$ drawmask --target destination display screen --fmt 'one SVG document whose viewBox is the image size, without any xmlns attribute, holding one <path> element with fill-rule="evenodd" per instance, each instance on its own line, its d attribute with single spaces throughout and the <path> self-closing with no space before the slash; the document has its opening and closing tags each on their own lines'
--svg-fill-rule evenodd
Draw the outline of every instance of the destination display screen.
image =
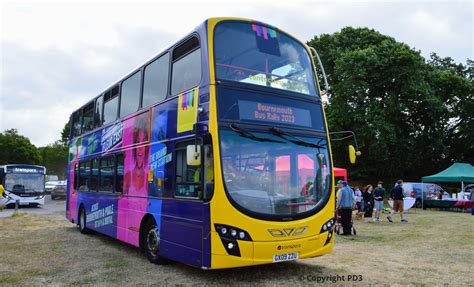
<svg viewBox="0 0 474 287">
<path fill-rule="evenodd" d="M 240 120 L 246 120 L 270 122 L 282 124 L 297 125 L 307 127 L 312 127 L 310 112 L 308 109 L 304 109 L 262 102 L 238 100 L 239 112 L 239 116 Z"/>
<path fill-rule="evenodd" d="M 217 87 L 217 94 L 218 116 L 220 121 L 232 121 L 251 122 L 277 126 L 290 126 L 321 131 L 325 131 L 325 125 L 321 103 L 315 100 L 305 100 L 300 97 L 294 98 L 273 93 L 269 93 L 252 90 L 252 91 L 227 87 Z"/>
<path fill-rule="evenodd" d="M 44 168 L 40 168 L 29 166 L 7 166 L 7 173 L 35 173 L 44 174 Z"/>
</svg>

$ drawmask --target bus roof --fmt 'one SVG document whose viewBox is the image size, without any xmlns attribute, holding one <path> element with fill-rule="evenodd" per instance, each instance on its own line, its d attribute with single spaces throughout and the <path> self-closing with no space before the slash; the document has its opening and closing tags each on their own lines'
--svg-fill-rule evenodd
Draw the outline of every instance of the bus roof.
<svg viewBox="0 0 474 287">
<path fill-rule="evenodd" d="M 108 86 L 97 95 L 92 98 L 88 100 L 82 105 L 71 113 L 71 115 L 75 112 L 79 110 L 91 102 L 94 101 L 108 91 L 119 85 L 122 81 L 126 79 L 164 54 L 173 50 L 173 48 L 180 44 L 184 41 L 188 39 L 191 35 L 197 33 L 198 30 L 203 29 L 207 30 L 207 25 L 209 22 L 213 23 L 217 23 L 223 21 L 236 21 L 255 22 L 260 23 L 265 25 L 276 29 L 288 35 L 297 40 L 303 45 L 307 47 L 306 43 L 300 41 L 290 33 L 289 33 L 274 26 L 263 22 L 248 18 L 232 17 L 212 17 L 205 20 L 197 26 L 190 32 L 186 34 L 186 35 L 151 57 L 147 60 L 137 66 L 128 73 L 118 79 Z"/>
</svg>

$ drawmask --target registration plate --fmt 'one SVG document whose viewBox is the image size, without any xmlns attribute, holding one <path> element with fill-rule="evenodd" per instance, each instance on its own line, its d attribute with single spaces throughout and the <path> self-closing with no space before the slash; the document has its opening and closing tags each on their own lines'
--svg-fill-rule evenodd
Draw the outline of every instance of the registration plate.
<svg viewBox="0 0 474 287">
<path fill-rule="evenodd" d="M 273 256 L 273 262 L 277 262 L 290 261 L 297 260 L 299 257 L 299 253 L 297 252 L 292 253 L 278 254 L 277 254 Z"/>
<path fill-rule="evenodd" d="M 19 204 L 23 206 L 25 205 L 29 205 L 29 202 L 20 202 Z"/>
</svg>

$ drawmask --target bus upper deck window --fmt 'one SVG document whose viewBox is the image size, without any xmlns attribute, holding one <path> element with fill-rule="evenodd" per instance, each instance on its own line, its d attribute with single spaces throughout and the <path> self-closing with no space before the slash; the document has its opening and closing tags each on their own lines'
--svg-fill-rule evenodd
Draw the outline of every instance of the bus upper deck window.
<svg viewBox="0 0 474 287">
<path fill-rule="evenodd" d="M 171 88 L 171 93 L 173 96 L 179 93 L 190 89 L 198 85 L 201 79 L 201 50 L 199 46 L 199 40 L 195 37 L 193 37 L 174 49 L 173 52 L 172 77 Z"/>
<path fill-rule="evenodd" d="M 102 126 L 103 122 L 103 103 L 104 99 L 103 96 L 100 96 L 96 101 L 94 115 L 94 125 L 95 127 L 99 127 Z"/>
<path fill-rule="evenodd" d="M 144 74 L 144 80 L 143 93 L 142 106 L 146 107 L 152 104 L 157 103 L 166 98 L 168 90 L 169 61 L 169 54 L 167 53 L 162 56 L 147 66 L 146 66 Z"/>
<path fill-rule="evenodd" d="M 139 71 L 124 81 L 123 81 L 122 85 L 120 105 L 120 117 L 123 117 L 132 113 L 138 110 L 139 106 L 140 96 L 141 72 Z"/>
<path fill-rule="evenodd" d="M 115 87 L 104 94 L 104 98 L 103 119 L 103 123 L 106 124 L 110 123 L 116 120 L 117 118 L 118 104 L 119 100 L 118 93 L 119 89 L 117 85 L 116 87 Z"/>
<path fill-rule="evenodd" d="M 80 135 L 81 134 L 82 120 L 82 109 L 79 110 L 73 113 L 72 120 L 72 137 L 76 137 Z"/>
<path fill-rule="evenodd" d="M 94 129 L 94 102 L 92 102 L 88 104 L 83 108 L 83 116 L 82 129 L 82 133 L 85 133 Z"/>
</svg>

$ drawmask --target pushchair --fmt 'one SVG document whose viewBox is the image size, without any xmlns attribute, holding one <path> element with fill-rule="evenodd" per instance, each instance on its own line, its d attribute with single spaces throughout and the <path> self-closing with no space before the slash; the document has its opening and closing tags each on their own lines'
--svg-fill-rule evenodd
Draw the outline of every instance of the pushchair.
<svg viewBox="0 0 474 287">
<path fill-rule="evenodd" d="M 340 223 L 340 219 L 341 217 L 338 212 L 338 209 L 336 209 L 336 215 L 335 213 L 336 221 L 335 227 L 336 231 L 336 235 L 337 233 L 339 235 L 341 232 L 342 224 Z M 352 215 L 351 217 L 351 232 L 353 235 L 357 235 L 357 232 L 354 226 L 354 221 Z"/>
</svg>

